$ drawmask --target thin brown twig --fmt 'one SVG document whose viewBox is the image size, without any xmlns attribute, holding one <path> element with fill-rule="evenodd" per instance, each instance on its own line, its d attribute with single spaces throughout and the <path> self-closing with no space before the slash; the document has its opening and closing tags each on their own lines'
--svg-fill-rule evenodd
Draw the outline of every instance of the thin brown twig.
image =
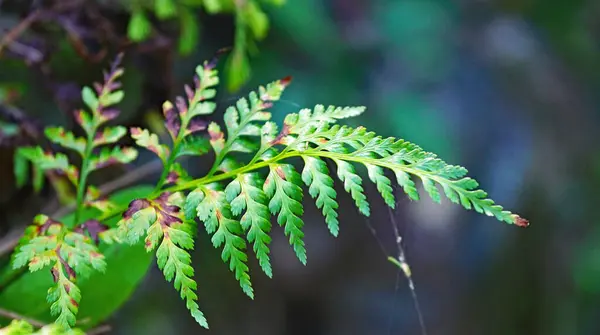
<svg viewBox="0 0 600 335">
<path fill-rule="evenodd" d="M 2 50 L 7 46 L 11 44 L 35 21 L 40 17 L 41 11 L 38 9 L 29 14 L 25 19 L 21 21 L 13 28 L 9 32 L 5 34 L 0 42 L 0 55 L 2 54 Z"/>
<path fill-rule="evenodd" d="M 38 320 L 23 316 L 15 312 L 0 308 L 0 315 L 6 317 L 10 319 L 18 319 L 23 320 L 36 327 L 41 328 L 45 326 L 46 326 L 46 324 Z"/>
<path fill-rule="evenodd" d="M 95 328 L 90 330 L 91 331 L 86 332 L 86 335 L 98 335 L 110 332 L 112 329 L 113 328 L 109 325 L 102 325 Z"/>
</svg>

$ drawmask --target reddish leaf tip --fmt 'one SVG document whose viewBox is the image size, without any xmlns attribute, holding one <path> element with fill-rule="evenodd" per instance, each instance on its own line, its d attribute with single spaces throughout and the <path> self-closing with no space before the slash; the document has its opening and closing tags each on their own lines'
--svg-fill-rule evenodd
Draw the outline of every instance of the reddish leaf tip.
<svg viewBox="0 0 600 335">
<path fill-rule="evenodd" d="M 133 215 L 135 213 L 150 206 L 150 202 L 148 200 L 144 199 L 137 199 L 132 201 L 129 205 L 128 209 L 123 213 L 123 218 L 126 219 L 130 219 Z"/>
<path fill-rule="evenodd" d="M 138 136 L 142 133 L 142 129 L 138 127 L 131 127 L 130 130 L 131 135 L 134 136 Z"/>
<path fill-rule="evenodd" d="M 280 80 L 280 84 L 284 87 L 287 87 L 291 82 L 293 78 L 292 76 L 288 76 L 284 77 L 284 78 Z"/>
<path fill-rule="evenodd" d="M 517 215 L 515 215 L 514 218 L 514 224 L 520 227 L 528 227 L 530 223 L 527 219 L 525 219 Z"/>
<path fill-rule="evenodd" d="M 222 55 L 231 51 L 233 47 L 225 47 L 220 49 L 216 52 L 211 60 L 205 64 L 205 69 L 211 70 L 211 69 L 215 68 L 217 64 L 219 59 Z"/>
</svg>

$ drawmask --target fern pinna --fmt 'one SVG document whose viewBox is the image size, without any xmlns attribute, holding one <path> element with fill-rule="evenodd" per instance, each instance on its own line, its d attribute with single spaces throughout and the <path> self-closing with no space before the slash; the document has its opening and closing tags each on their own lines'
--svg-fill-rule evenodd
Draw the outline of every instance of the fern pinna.
<svg viewBox="0 0 600 335">
<path fill-rule="evenodd" d="M 462 167 L 448 164 L 416 145 L 400 139 L 380 137 L 362 127 L 354 128 L 337 124 L 340 120 L 360 115 L 365 107 L 327 107 L 320 105 L 287 115 L 281 127 L 272 122 L 269 110 L 290 83 L 290 78 L 274 81 L 243 98 L 225 111 L 223 128 L 216 122 L 207 123 L 204 118 L 216 110 L 213 100 L 219 80 L 215 59 L 197 67 L 192 86 L 185 85 L 185 95 L 163 105 L 166 129 L 170 137 L 169 143 L 163 143 L 158 135 L 135 126 L 128 131 L 138 147 L 151 151 L 163 163 L 163 170 L 154 190 L 148 197 L 134 200 L 127 207 L 99 198 L 99 191 L 85 182 L 91 172 L 111 164 L 132 162 L 137 156 L 136 149 L 128 147 L 106 147 L 119 141 L 127 132 L 122 126 L 101 128 L 105 122 L 117 116 L 118 112 L 113 106 L 124 98 L 118 80 L 124 71 L 118 66 L 120 57 L 104 76 L 104 82 L 82 90 L 82 97 L 89 110 L 76 112 L 76 119 L 87 136 L 82 139 L 61 128 L 48 128 L 46 133 L 51 141 L 78 153 L 83 160 L 79 167 L 72 165 L 65 154 L 47 152 L 38 147 L 20 149 L 19 179 L 23 184 L 26 173 L 22 171 L 23 159 L 32 161 L 37 169 L 58 171 L 66 175 L 77 189 L 75 222 L 70 226 L 43 215 L 38 216 L 23 238 L 14 257 L 14 267 L 28 266 L 31 272 L 48 267 L 56 285 L 48 291 L 48 300 L 57 323 L 63 327 L 74 327 L 80 298 L 76 279 L 104 269 L 104 259 L 97 246 L 101 243 L 144 243 L 147 252 L 155 252 L 158 266 L 180 294 L 191 314 L 201 326 L 209 326 L 199 307 L 190 252 L 193 247 L 198 217 L 215 248 L 221 249 L 221 258 L 230 268 L 245 294 L 254 298 L 249 272 L 247 250 L 252 248 L 264 273 L 271 278 L 273 272 L 269 257 L 271 215 L 282 228 L 301 263 L 306 264 L 307 256 L 303 239 L 303 189 L 306 188 L 320 210 L 332 235 L 337 236 L 339 231 L 337 194 L 334 185 L 334 174 L 353 199 L 360 213 L 369 217 L 370 207 L 363 188 L 363 178 L 356 170 L 357 165 L 365 166 L 369 180 L 374 183 L 386 204 L 393 208 L 396 202 L 388 170 L 410 199 L 416 200 L 420 197 L 415 180 L 419 178 L 426 193 L 436 202 L 440 202 L 442 192 L 452 202 L 511 224 L 527 226 L 527 221 L 495 204 Z M 209 172 L 201 178 L 191 177 L 178 161 L 185 156 L 201 156 L 212 150 L 216 158 Z M 92 220 L 82 220 L 78 213 L 85 207 L 96 208 L 97 214 Z M 292 158 L 301 158 L 304 164 L 300 172 L 290 162 Z M 105 221 L 120 214 L 122 218 L 116 225 L 108 226 Z M 333 161 L 336 171 L 330 171 L 325 161 Z"/>
</svg>

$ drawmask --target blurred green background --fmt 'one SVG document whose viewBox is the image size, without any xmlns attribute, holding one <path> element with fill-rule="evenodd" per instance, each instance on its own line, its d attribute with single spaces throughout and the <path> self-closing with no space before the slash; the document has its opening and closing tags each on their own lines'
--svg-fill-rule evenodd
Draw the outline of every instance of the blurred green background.
<svg viewBox="0 0 600 335">
<path fill-rule="evenodd" d="M 79 88 L 101 78 L 101 71 L 118 51 L 126 51 L 125 99 L 119 123 L 151 127 L 160 122 L 158 111 L 163 101 L 182 93 L 182 84 L 190 81 L 194 67 L 222 47 L 234 47 L 220 67 L 224 78 L 218 99 L 221 107 L 213 119 L 219 120 L 225 107 L 258 85 L 289 75 L 295 79 L 273 111 L 278 122 L 286 113 L 317 104 L 366 105 L 368 111 L 350 124 L 361 124 L 385 136 L 402 137 L 436 153 L 450 163 L 464 165 L 497 202 L 532 221 L 527 230 L 501 224 L 490 218 L 466 211 L 445 201 L 440 206 L 425 198 L 417 203 L 403 199 L 394 215 L 398 221 L 429 334 L 600 334 L 600 192 L 600 2 L 593 0 L 339 0 L 235 1 L 231 0 L 25 1 L 0 1 L 0 181 L 0 228 L 2 235 L 27 222 L 38 212 L 57 209 L 56 193 L 50 185 L 37 195 L 29 188 L 15 189 L 11 158 L 15 146 L 38 142 L 40 125 L 60 124 L 73 127 L 71 112 L 80 105 Z M 368 226 L 372 225 L 390 254 L 396 249 L 389 214 L 371 184 L 367 188 L 374 210 L 369 221 L 359 216 L 347 195 L 341 195 L 341 237 L 333 239 L 311 201 L 305 201 L 308 266 L 304 267 L 295 258 L 278 226 L 272 246 L 274 280 L 267 279 L 252 262 L 256 300 L 248 301 L 204 234 L 200 233 L 194 257 L 201 307 L 209 319 L 212 334 L 421 334 L 407 282 L 401 277 L 396 290 L 397 269 L 386 260 Z M 115 334 L 209 334 L 194 323 L 173 289 L 154 265 L 131 299 L 108 320 Z M 100 184 L 125 172 L 121 167 L 96 176 L 92 182 Z M 189 162 L 187 169 L 199 174 L 210 167 L 210 159 Z M 5 38 L 37 10 L 41 13 L 15 38 Z M 151 158 L 141 154 L 138 165 Z M 18 119 L 29 126 L 14 126 Z"/>
</svg>

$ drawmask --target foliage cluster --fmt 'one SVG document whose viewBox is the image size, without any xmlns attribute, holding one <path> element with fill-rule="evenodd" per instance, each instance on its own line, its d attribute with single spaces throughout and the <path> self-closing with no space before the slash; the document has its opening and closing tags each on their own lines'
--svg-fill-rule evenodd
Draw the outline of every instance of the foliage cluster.
<svg viewBox="0 0 600 335">
<path fill-rule="evenodd" d="M 90 277 L 101 276 L 109 264 L 102 248 L 111 245 L 143 245 L 146 251 L 156 256 L 157 265 L 181 296 L 194 319 L 208 329 L 208 322 L 200 309 L 190 252 L 194 247 L 197 223 L 201 222 L 214 247 L 221 249 L 221 257 L 236 278 L 244 293 L 253 299 L 254 294 L 249 271 L 247 250 L 252 249 L 264 273 L 271 278 L 274 272 L 270 262 L 271 216 L 275 216 L 301 263 L 307 263 L 302 220 L 304 188 L 316 203 L 332 236 L 339 233 L 337 192 L 333 185 L 336 177 L 364 216 L 370 216 L 370 206 L 365 194 L 363 177 L 356 167 L 362 167 L 389 207 L 395 207 L 394 183 L 399 185 L 410 199 L 419 200 L 418 179 L 428 197 L 439 203 L 443 195 L 452 202 L 511 224 L 526 226 L 527 221 L 495 204 L 462 167 L 448 164 L 414 144 L 400 139 L 380 137 L 362 127 L 354 128 L 337 124 L 341 120 L 359 115 L 365 111 L 365 107 L 339 107 L 319 105 L 288 114 L 280 127 L 273 122 L 269 110 L 289 85 L 291 78 L 276 80 L 251 92 L 226 109 L 223 124 L 204 120 L 216 110 L 214 99 L 219 81 L 216 57 L 197 67 L 192 84 L 184 87 L 185 94 L 163 104 L 164 123 L 170 139 L 166 142 L 147 129 L 108 125 L 119 113 L 115 106 L 125 97 L 119 81 L 123 74 L 120 55 L 104 75 L 103 82 L 82 89 L 82 99 L 87 109 L 75 111 L 75 119 L 85 134 L 85 138 L 61 127 L 48 127 L 45 132 L 50 141 L 77 154 L 80 160 L 74 160 L 64 153 L 45 150 L 40 147 L 25 147 L 18 150 L 15 169 L 19 185 L 26 184 L 33 168 L 33 183 L 39 189 L 45 171 L 59 172 L 72 184 L 77 193 L 74 219 L 69 221 L 38 215 L 21 240 L 13 258 L 13 268 L 28 267 L 29 271 L 48 270 L 54 284 L 48 289 L 47 299 L 57 327 L 69 329 L 79 326 L 77 318 L 80 306 L 86 302 L 78 283 Z M 102 196 L 98 189 L 87 182 L 91 173 L 114 164 L 127 164 L 136 159 L 139 149 L 150 150 L 162 163 L 162 173 L 152 192 L 129 202 L 115 201 Z M 186 156 L 201 156 L 214 152 L 214 164 L 207 174 L 198 178 L 183 168 L 179 161 Z M 128 132 L 138 148 L 121 145 Z M 9 327 L 29 327 L 16 322 Z M 120 216 L 118 223 L 110 220 Z"/>
<path fill-rule="evenodd" d="M 232 92 L 238 89 L 250 78 L 250 67 L 248 54 L 257 51 L 256 43 L 266 37 L 269 27 L 269 18 L 261 6 L 266 5 L 281 6 L 285 0 L 170 0 L 155 0 L 146 2 L 131 0 L 125 0 L 122 4 L 131 11 L 131 17 L 128 24 L 127 35 L 133 42 L 142 42 L 153 34 L 153 24 L 149 12 L 159 21 L 177 21 L 179 28 L 178 51 L 185 56 L 195 50 L 199 37 L 200 29 L 198 19 L 195 15 L 195 11 L 200 8 L 212 15 L 221 14 L 233 14 L 235 19 L 235 32 L 233 50 L 227 61 L 227 86 Z"/>
</svg>

